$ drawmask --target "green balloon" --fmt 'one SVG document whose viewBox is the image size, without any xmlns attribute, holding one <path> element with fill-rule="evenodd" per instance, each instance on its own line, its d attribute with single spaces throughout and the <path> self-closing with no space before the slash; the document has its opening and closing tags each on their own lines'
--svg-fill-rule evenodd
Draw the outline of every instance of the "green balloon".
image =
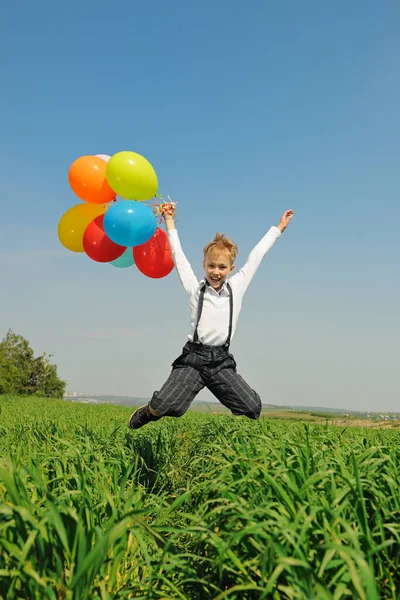
<svg viewBox="0 0 400 600">
<path fill-rule="evenodd" d="M 150 199 L 156 194 L 158 187 L 158 182 L 156 173 L 150 162 L 145 158 L 139 154 L 129 151 L 122 151 L 113 155 L 107 164 L 106 177 L 110 186 L 117 194 L 126 199 L 142 201 Z"/>
<path fill-rule="evenodd" d="M 122 268 L 126 268 L 132 266 L 134 263 L 133 253 L 133 249 L 132 247 L 128 247 L 122 255 L 108 264 L 110 264 L 115 267 Z"/>
</svg>

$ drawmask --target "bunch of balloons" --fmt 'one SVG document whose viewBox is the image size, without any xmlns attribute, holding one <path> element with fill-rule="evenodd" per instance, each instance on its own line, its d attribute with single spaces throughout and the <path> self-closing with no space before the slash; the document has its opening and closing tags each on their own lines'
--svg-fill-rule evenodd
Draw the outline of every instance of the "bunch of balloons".
<svg viewBox="0 0 400 600">
<path fill-rule="evenodd" d="M 157 224 L 157 220 L 152 209 L 142 202 L 151 199 L 157 194 L 158 182 L 156 172 L 148 160 L 139 154 L 129 151 L 122 151 L 111 156 L 103 154 L 83 156 L 74 161 L 69 170 L 69 182 L 73 191 L 83 202 L 75 205 L 65 212 L 58 223 L 58 235 L 61 242 L 68 250 L 75 252 L 85 252 L 88 257 L 97 262 L 110 264 L 115 267 L 124 268 L 134 265 L 145 275 L 152 278 L 161 278 L 169 274 L 174 266 L 166 233 Z"/>
</svg>

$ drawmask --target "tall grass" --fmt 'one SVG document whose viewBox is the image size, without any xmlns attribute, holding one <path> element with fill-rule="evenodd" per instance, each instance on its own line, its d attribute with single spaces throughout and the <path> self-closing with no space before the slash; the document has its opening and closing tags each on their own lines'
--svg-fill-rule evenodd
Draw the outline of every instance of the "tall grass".
<svg viewBox="0 0 400 600">
<path fill-rule="evenodd" d="M 223 415 L 190 414 L 180 419 L 164 419 L 132 434 L 126 426 L 129 409 L 107 406 L 76 405 L 58 401 L 2 397 L 0 401 L 0 598 L 7 600 L 72 600 L 140 598 L 159 599 L 281 599 L 322 600 L 400 598 L 400 434 L 389 430 L 342 429 L 320 425 L 262 420 L 255 422 Z"/>
</svg>

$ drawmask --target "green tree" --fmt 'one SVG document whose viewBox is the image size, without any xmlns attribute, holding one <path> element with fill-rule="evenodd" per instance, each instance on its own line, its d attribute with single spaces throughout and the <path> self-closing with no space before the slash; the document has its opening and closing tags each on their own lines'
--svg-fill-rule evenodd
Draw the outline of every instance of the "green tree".
<svg viewBox="0 0 400 600">
<path fill-rule="evenodd" d="M 51 355 L 44 354 L 38 357 L 34 357 L 34 353 L 28 341 L 20 335 L 15 334 L 13 331 L 9 330 L 4 338 L 0 343 L 0 394 L 8 394 L 35 395 L 49 397 L 63 397 L 66 383 L 58 378 L 57 371 L 57 366 L 50 362 Z"/>
<path fill-rule="evenodd" d="M 28 383 L 32 361 L 34 357 L 34 353 L 27 340 L 20 336 L 9 330 L 0 344 L 0 393 L 22 393 Z"/>
<path fill-rule="evenodd" d="M 48 397 L 62 398 L 64 394 L 66 385 L 65 382 L 60 380 L 57 375 L 57 366 L 50 362 L 51 355 L 44 354 L 34 359 L 32 366 L 28 383 L 28 393 Z"/>
</svg>

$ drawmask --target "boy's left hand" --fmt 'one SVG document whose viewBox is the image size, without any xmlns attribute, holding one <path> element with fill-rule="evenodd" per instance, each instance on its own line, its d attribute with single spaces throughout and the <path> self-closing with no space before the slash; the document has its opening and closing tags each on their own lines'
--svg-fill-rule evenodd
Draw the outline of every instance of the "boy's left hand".
<svg viewBox="0 0 400 600">
<path fill-rule="evenodd" d="M 283 214 L 277 227 L 282 233 L 286 228 L 293 217 L 295 211 L 291 210 L 287 210 Z"/>
</svg>

